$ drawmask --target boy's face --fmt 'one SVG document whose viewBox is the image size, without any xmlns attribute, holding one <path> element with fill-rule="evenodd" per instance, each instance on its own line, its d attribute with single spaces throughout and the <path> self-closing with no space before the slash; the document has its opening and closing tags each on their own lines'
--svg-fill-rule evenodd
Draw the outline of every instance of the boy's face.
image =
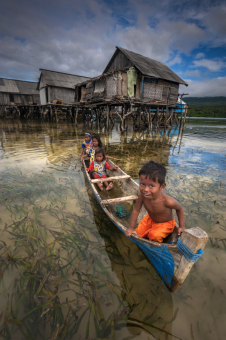
<svg viewBox="0 0 226 340">
<path fill-rule="evenodd" d="M 90 141 L 90 136 L 89 135 L 85 135 L 85 141 L 88 142 Z"/>
<path fill-rule="evenodd" d="M 141 175 L 139 178 L 139 187 L 140 191 L 144 198 L 149 199 L 153 199 L 157 198 L 161 191 L 163 191 L 166 185 L 165 183 L 161 185 L 160 185 L 158 181 L 156 182 L 155 182 L 145 175 Z"/>
</svg>

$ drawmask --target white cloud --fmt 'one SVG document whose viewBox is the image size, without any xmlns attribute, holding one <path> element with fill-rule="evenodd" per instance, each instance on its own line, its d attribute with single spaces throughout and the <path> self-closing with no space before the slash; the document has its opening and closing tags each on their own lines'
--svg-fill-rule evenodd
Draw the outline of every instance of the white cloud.
<svg viewBox="0 0 226 340">
<path fill-rule="evenodd" d="M 207 79 L 200 81 L 194 81 L 190 79 L 185 79 L 189 86 L 185 90 L 185 86 L 180 86 L 180 93 L 183 92 L 189 93 L 189 96 L 195 97 L 216 96 L 226 96 L 226 77 L 221 77 L 212 79 Z"/>
<path fill-rule="evenodd" d="M 198 47 L 199 43 L 205 34 L 203 30 L 194 24 L 187 23 L 182 21 L 172 22 L 165 20 L 158 24 L 153 28 L 146 23 L 146 25 L 139 26 L 123 28 L 121 26 L 117 26 L 117 40 L 121 42 L 120 46 L 123 46 L 128 49 L 164 63 L 166 63 L 171 57 L 174 51 L 180 51 L 180 53 L 189 53 L 194 48 Z M 172 65 L 181 61 L 178 53 L 177 59 L 171 61 L 168 65 Z"/>
<path fill-rule="evenodd" d="M 183 73 L 185 74 L 183 75 L 191 77 L 196 77 L 194 78 L 200 77 L 200 71 L 198 70 L 189 70 Z"/>
<path fill-rule="evenodd" d="M 203 53 L 198 53 L 195 57 L 195 59 L 200 59 L 205 57 L 205 54 Z"/>
<path fill-rule="evenodd" d="M 213 72 L 216 72 L 221 70 L 221 69 L 226 67 L 226 63 L 220 60 L 215 60 L 202 59 L 198 60 L 194 60 L 193 63 L 192 67 L 204 67 L 208 69 Z"/>
<path fill-rule="evenodd" d="M 168 66 L 173 66 L 171 65 L 180 64 L 182 61 L 182 59 L 180 55 L 175 56 L 172 60 L 171 60 L 168 62 L 167 63 Z"/>
</svg>

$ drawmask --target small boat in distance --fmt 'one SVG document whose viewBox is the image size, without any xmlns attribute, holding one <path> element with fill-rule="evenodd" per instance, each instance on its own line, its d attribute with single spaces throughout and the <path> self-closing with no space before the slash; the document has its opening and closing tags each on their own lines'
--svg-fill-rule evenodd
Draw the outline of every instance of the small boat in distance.
<svg viewBox="0 0 226 340">
<path fill-rule="evenodd" d="M 207 242 L 208 238 L 207 233 L 198 227 L 187 229 L 182 233 L 178 241 L 177 228 L 177 224 L 173 232 L 161 243 L 142 238 L 134 234 L 129 238 L 141 249 L 153 266 L 166 286 L 171 292 L 175 292 L 185 280 L 193 265 L 200 256 Z M 94 184 L 103 181 L 100 179 L 92 179 L 86 170 L 87 179 L 99 204 L 111 221 L 124 233 L 129 226 L 130 214 L 124 214 L 124 210 L 123 205 L 126 206 L 126 210 L 132 212 L 133 206 L 139 194 L 139 185 L 128 175 L 119 168 L 115 171 L 106 170 L 109 177 L 104 179 L 106 181 L 114 181 L 114 188 L 110 191 L 100 191 Z M 137 220 L 137 225 L 147 213 L 143 205 Z M 86 169 L 89 165 L 89 159 L 83 159 L 83 164 Z M 116 166 L 111 160 L 107 160 L 111 167 Z M 112 196 L 106 198 L 103 194 Z"/>
</svg>

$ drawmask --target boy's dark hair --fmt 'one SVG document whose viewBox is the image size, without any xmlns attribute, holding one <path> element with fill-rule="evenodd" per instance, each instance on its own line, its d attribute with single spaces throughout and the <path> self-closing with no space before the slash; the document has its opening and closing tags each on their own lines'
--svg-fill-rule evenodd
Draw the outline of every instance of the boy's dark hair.
<svg viewBox="0 0 226 340">
<path fill-rule="evenodd" d="M 164 166 L 158 163 L 156 163 L 153 161 L 149 161 L 149 162 L 143 165 L 139 172 L 139 176 L 144 175 L 155 182 L 157 182 L 161 185 L 165 183 L 166 169 Z"/>
<path fill-rule="evenodd" d="M 99 136 L 98 135 L 94 135 L 93 137 L 92 135 L 92 140 L 95 139 L 98 141 L 98 147 L 101 148 L 103 147 L 102 143 Z"/>
<path fill-rule="evenodd" d="M 105 152 L 103 148 L 98 148 L 95 152 L 95 160 L 96 158 L 97 153 L 98 154 L 102 154 L 103 156 L 103 160 L 105 160 L 106 159 Z"/>
</svg>

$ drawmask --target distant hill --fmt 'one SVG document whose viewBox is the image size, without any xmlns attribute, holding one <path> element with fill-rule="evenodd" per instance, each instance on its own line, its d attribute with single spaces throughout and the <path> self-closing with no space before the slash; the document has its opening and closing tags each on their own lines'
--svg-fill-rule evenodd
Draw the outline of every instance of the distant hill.
<svg viewBox="0 0 226 340">
<path fill-rule="evenodd" d="M 191 117 L 211 117 L 226 118 L 226 97 L 220 96 L 222 97 L 183 97 L 183 99 L 188 105 L 188 115 Z"/>
<path fill-rule="evenodd" d="M 213 107 L 218 106 L 222 106 L 226 105 L 226 97 L 222 96 L 216 97 L 185 97 L 187 96 L 183 97 L 183 101 L 184 101 L 190 106 L 211 106 Z"/>
</svg>

